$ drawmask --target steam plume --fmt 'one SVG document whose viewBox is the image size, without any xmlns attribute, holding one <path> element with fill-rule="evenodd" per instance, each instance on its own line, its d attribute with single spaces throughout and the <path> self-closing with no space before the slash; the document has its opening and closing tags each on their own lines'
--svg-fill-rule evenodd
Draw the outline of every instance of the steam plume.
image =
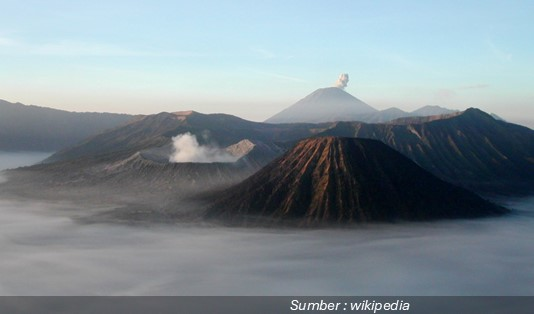
<svg viewBox="0 0 534 314">
<path fill-rule="evenodd" d="M 188 132 L 183 134 L 180 134 L 172 138 L 173 142 L 173 152 L 168 160 L 175 163 L 184 162 L 211 163 L 214 162 L 234 162 L 237 158 L 231 155 L 224 150 L 211 146 L 201 146 L 198 142 L 196 136 Z"/>
<path fill-rule="evenodd" d="M 342 73 L 338 78 L 338 79 L 336 82 L 335 86 L 341 89 L 343 89 L 347 86 L 349 79 L 349 75 L 346 73 Z"/>
</svg>

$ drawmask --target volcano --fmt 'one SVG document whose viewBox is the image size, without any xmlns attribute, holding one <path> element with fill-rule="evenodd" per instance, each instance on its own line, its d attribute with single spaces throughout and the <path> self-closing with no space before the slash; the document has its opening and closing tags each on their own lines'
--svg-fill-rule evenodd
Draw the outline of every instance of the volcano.
<svg viewBox="0 0 534 314">
<path fill-rule="evenodd" d="M 379 111 L 348 93 L 342 89 L 335 87 L 331 87 L 317 90 L 286 109 L 266 120 L 267 123 L 296 123 L 300 122 L 313 123 L 339 121 L 349 121 L 358 120 L 359 115 L 378 112 Z"/>
<path fill-rule="evenodd" d="M 391 221 L 418 221 L 453 218 L 471 218 L 506 213 L 506 209 L 493 204 L 466 189 L 455 186 L 439 179 L 396 151 L 379 141 L 366 139 L 325 137 L 302 140 L 292 149 L 243 182 L 223 192 L 206 211 L 206 218 L 217 218 L 233 224 L 288 221 L 303 225 L 326 223 Z"/>
</svg>

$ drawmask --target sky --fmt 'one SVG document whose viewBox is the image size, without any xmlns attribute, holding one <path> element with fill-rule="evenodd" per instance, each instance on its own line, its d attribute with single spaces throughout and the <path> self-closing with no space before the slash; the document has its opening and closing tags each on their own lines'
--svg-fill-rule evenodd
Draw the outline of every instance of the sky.
<svg viewBox="0 0 534 314">
<path fill-rule="evenodd" d="M 397 107 L 409 111 L 425 105 L 436 105 L 459 110 L 474 107 L 497 114 L 510 121 L 534 127 L 534 1 L 388 1 L 376 0 L 196 1 L 56 1 L 0 0 L 0 99 L 75 111 L 98 111 L 148 114 L 169 111 L 194 110 L 205 113 L 222 112 L 261 122 L 321 87 L 333 86 L 340 73 L 349 73 L 350 79 L 346 91 L 378 109 Z"/>
</svg>

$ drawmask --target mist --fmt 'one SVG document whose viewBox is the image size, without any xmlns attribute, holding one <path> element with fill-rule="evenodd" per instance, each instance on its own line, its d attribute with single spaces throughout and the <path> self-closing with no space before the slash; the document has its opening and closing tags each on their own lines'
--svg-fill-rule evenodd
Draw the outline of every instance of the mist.
<svg viewBox="0 0 534 314">
<path fill-rule="evenodd" d="M 224 150 L 214 146 L 208 145 L 201 146 L 198 142 L 196 136 L 188 132 L 183 134 L 180 134 L 172 138 L 173 144 L 173 152 L 168 160 L 175 163 L 184 162 L 211 163 L 216 162 L 233 162 L 238 159 Z"/>
<path fill-rule="evenodd" d="M 92 211 L 72 204 L 60 204 L 0 201 L 0 244 L 3 250 L 0 266 L 0 294 L 5 295 L 533 295 L 534 270 L 531 265 L 534 255 L 532 248 L 534 220 L 534 199 L 517 204 L 524 211 L 508 217 L 482 220 L 394 225 L 372 225 L 339 230 L 281 230 L 228 228 L 189 224 L 138 226 L 78 223 L 80 217 Z"/>
<path fill-rule="evenodd" d="M 92 218 L 113 208 L 77 202 L 41 202 L 0 198 L 0 246 L 3 252 L 0 267 L 0 295 L 530 295 L 534 294 L 534 269 L 531 264 L 534 259 L 534 198 L 510 200 L 505 204 L 514 209 L 512 215 L 486 219 L 397 224 L 370 224 L 341 229 L 314 230 L 229 228 L 200 222 L 163 224 L 153 223 L 137 224 L 98 222 Z"/>
</svg>

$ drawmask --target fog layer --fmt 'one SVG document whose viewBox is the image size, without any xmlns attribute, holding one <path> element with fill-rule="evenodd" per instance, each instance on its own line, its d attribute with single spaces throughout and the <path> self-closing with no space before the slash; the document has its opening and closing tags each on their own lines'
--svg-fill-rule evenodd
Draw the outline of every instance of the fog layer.
<svg viewBox="0 0 534 314">
<path fill-rule="evenodd" d="M 142 227 L 101 224 L 79 224 L 68 216 L 83 209 L 66 204 L 60 205 L 1 201 L 0 206 L 0 246 L 3 252 L 0 267 L 0 294 L 5 295 L 246 295 L 363 295 L 367 294 L 404 295 L 534 295 L 533 241 L 534 219 L 532 215 L 534 199 L 528 204 L 521 205 L 525 213 L 497 219 L 397 225 L 375 225 L 342 230 L 289 231 L 273 230 L 254 230 L 183 225 Z"/>
<path fill-rule="evenodd" d="M 229 228 L 192 224 L 130 226 L 104 223 L 88 224 L 79 222 L 101 209 L 70 203 L 44 203 L 25 201 L 0 200 L 0 246 L 2 253 L 0 264 L 0 295 L 534 295 L 534 289 L 534 249 L 534 198 L 508 203 L 517 210 L 507 217 L 476 220 L 409 224 L 383 224 L 360 226 L 339 230 L 286 230 Z"/>
</svg>

